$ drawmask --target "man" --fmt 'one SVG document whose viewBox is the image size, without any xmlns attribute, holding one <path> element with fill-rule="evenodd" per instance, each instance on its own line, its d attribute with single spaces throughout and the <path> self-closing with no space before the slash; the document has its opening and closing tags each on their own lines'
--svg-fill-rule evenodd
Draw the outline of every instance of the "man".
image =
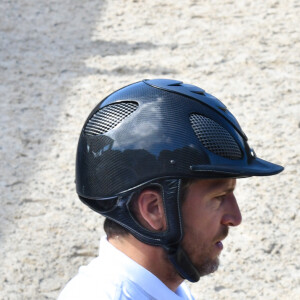
<svg viewBox="0 0 300 300">
<path fill-rule="evenodd" d="M 97 105 L 85 123 L 79 140 L 76 165 L 76 180 L 77 192 L 81 200 L 91 208 L 106 217 L 104 226 L 107 236 L 101 240 L 99 257 L 95 259 L 86 267 L 81 268 L 78 275 L 70 281 L 59 297 L 60 300 L 69 299 L 194 299 L 184 283 L 184 278 L 194 283 L 203 276 L 213 272 L 218 268 L 218 257 L 223 248 L 222 241 L 227 235 L 230 226 L 238 226 L 241 221 L 241 215 L 234 194 L 236 179 L 241 177 L 273 175 L 283 171 L 282 167 L 257 158 L 254 150 L 249 147 L 246 136 L 235 118 L 219 100 L 198 87 L 173 80 L 157 79 L 141 81 L 123 88 L 110 95 Z"/>
</svg>

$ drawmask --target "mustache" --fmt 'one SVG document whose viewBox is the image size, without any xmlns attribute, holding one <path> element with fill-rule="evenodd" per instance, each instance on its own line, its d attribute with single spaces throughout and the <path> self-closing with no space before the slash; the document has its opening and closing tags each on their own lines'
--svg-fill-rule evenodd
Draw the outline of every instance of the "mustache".
<svg viewBox="0 0 300 300">
<path fill-rule="evenodd" d="M 224 226 L 224 228 L 223 226 L 218 234 L 216 239 L 219 241 L 220 240 L 224 239 L 228 236 L 229 230 L 230 229 L 226 226 Z"/>
</svg>

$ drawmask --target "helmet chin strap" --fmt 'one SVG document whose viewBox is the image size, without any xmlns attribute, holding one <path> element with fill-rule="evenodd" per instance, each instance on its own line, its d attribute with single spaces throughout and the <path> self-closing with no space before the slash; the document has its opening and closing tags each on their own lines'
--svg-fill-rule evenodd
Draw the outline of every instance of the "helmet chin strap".
<svg viewBox="0 0 300 300">
<path fill-rule="evenodd" d="M 200 277 L 200 274 L 196 268 L 193 264 L 188 255 L 182 247 L 181 248 L 180 244 L 170 247 L 164 247 L 164 248 L 167 252 L 168 258 L 171 262 L 180 276 L 185 279 L 189 280 L 191 282 L 195 282 L 199 281 Z"/>
<path fill-rule="evenodd" d="M 200 278 L 200 274 L 194 265 L 186 252 L 180 244 L 184 235 L 181 207 L 182 199 L 181 198 L 182 180 L 177 178 L 177 192 L 173 194 L 173 206 L 175 202 L 179 210 L 179 214 L 177 215 L 175 220 L 171 220 L 180 224 L 180 240 L 176 243 L 163 245 L 163 248 L 166 250 L 168 258 L 178 273 L 182 278 L 186 279 L 191 282 L 197 282 Z M 170 215 L 167 210 L 166 216 L 170 218 Z"/>
<path fill-rule="evenodd" d="M 169 227 L 172 231 L 172 235 L 176 237 L 176 239 L 167 238 L 161 245 L 166 252 L 169 260 L 171 262 L 175 269 L 181 277 L 190 281 L 191 282 L 197 282 L 200 278 L 200 274 L 194 265 L 186 252 L 182 247 L 181 244 L 184 234 L 182 215 L 181 207 L 183 198 L 181 200 L 182 179 L 165 179 L 161 184 L 163 188 L 163 197 L 166 215 L 168 222 Z M 171 238 L 171 233 L 169 233 L 169 234 Z"/>
</svg>

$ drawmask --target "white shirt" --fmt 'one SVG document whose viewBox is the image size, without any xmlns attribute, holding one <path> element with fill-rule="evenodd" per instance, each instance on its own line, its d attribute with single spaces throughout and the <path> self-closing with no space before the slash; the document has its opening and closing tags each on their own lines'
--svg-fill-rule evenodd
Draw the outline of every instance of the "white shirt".
<svg viewBox="0 0 300 300">
<path fill-rule="evenodd" d="M 183 283 L 178 287 L 175 293 L 171 290 L 161 281 L 149 271 L 135 262 L 108 242 L 106 237 L 102 237 L 100 244 L 99 256 L 91 261 L 87 266 L 80 267 L 78 274 L 68 283 L 59 296 L 58 300 L 127 300 L 131 299 L 138 300 L 194 300 L 187 286 Z"/>
</svg>

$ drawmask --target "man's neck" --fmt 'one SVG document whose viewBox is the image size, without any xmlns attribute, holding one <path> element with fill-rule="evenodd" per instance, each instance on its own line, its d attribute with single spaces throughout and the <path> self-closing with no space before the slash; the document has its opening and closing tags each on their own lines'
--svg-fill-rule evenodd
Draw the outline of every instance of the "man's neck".
<svg viewBox="0 0 300 300">
<path fill-rule="evenodd" d="M 154 246 L 149 245 L 141 242 L 134 237 L 130 234 L 124 236 L 118 236 L 118 235 L 111 237 L 108 239 L 111 244 L 120 251 L 122 252 L 137 263 L 142 266 L 158 278 L 171 290 L 175 292 L 179 286 L 183 281 L 167 258 L 166 254 L 162 247 Z"/>
</svg>

